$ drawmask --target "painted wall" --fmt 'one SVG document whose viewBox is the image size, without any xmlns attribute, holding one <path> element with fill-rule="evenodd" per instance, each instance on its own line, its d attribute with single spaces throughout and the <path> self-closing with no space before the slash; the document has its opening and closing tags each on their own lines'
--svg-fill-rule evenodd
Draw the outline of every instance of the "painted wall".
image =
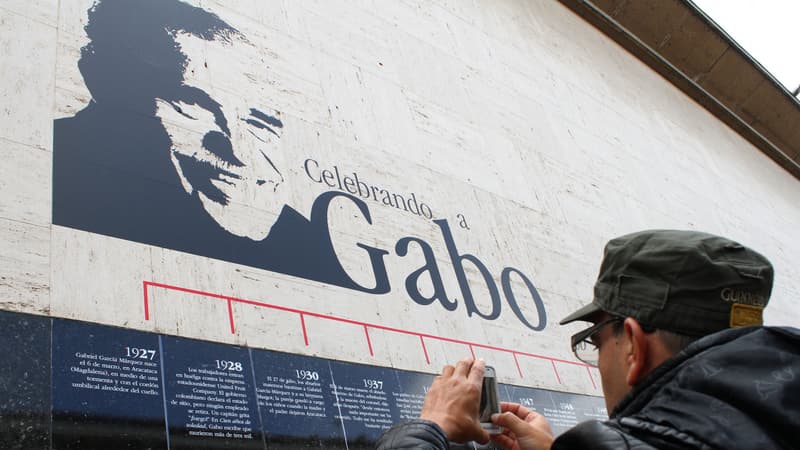
<svg viewBox="0 0 800 450">
<path fill-rule="evenodd" d="M 800 252 L 800 183 L 704 110 L 555 1 L 248 1 L 140 2 L 133 9 L 119 1 L 8 1 L 0 5 L 0 79 L 0 242 L 0 308 L 220 342 L 430 373 L 468 354 L 483 357 L 496 367 L 502 382 L 600 396 L 598 372 L 575 362 L 567 338 L 582 326 L 558 327 L 558 319 L 590 300 L 603 245 L 614 236 L 646 228 L 698 229 L 728 236 L 765 253 L 776 265 L 776 287 L 765 317 L 767 324 L 800 324 L 800 270 L 794 261 Z"/>
</svg>

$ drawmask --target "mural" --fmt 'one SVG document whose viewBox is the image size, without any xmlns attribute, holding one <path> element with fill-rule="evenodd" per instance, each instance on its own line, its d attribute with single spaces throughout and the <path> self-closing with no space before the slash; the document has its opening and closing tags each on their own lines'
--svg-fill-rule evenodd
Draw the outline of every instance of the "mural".
<svg viewBox="0 0 800 450">
<path fill-rule="evenodd" d="M 501 315 L 503 300 L 522 325 L 539 332 L 548 323 L 543 302 L 532 281 L 520 270 L 509 266 L 494 275 L 477 256 L 459 251 L 446 219 L 435 219 L 431 208 L 412 194 L 408 199 L 346 175 L 321 168 L 315 159 L 305 159 L 303 170 L 311 181 L 339 188 L 318 195 L 307 217 L 292 206 L 279 143 L 284 133 L 291 133 L 267 98 L 241 92 L 259 92 L 254 71 L 264 70 L 262 60 L 238 61 L 225 85 L 238 87 L 236 92 L 211 84 L 206 54 L 222 51 L 242 60 L 258 53 L 246 36 L 211 12 L 173 0 L 131 3 L 123 0 L 102 0 L 90 9 L 85 30 L 90 42 L 82 48 L 79 69 L 93 100 L 74 116 L 54 121 L 53 224 L 236 263 L 368 293 L 383 294 L 392 291 L 384 258 L 391 251 L 358 242 L 357 249 L 370 263 L 373 284 L 357 283 L 342 266 L 331 239 L 327 214 L 333 200 L 347 202 L 366 224 L 373 224 L 365 198 L 433 220 L 440 230 L 461 295 L 447 294 L 432 246 L 417 236 L 399 237 L 393 250 L 400 257 L 420 251 L 426 264 L 407 275 L 405 286 L 409 299 L 421 305 L 437 303 L 447 311 L 454 311 L 462 298 L 468 315 L 494 321 Z M 488 291 L 490 308 L 479 308 L 466 275 L 467 268 L 476 270 Z M 512 278 L 533 298 L 536 315 L 526 318 L 512 289 Z M 432 286 L 424 294 L 421 284 Z"/>
<path fill-rule="evenodd" d="M 82 49 L 79 68 L 93 101 L 73 117 L 54 121 L 53 223 L 73 228 L 261 268 L 359 290 L 385 292 L 385 286 L 371 289 L 358 285 L 347 276 L 336 258 L 327 230 L 326 206 L 335 193 L 319 199 L 310 220 L 294 209 L 275 200 L 284 188 L 282 170 L 275 162 L 276 143 L 284 129 L 278 113 L 263 104 L 269 99 L 249 98 L 203 86 L 203 46 L 214 45 L 232 52 L 234 46 L 248 46 L 247 38 L 213 14 L 177 1 L 128 2 L 119 0 L 103 0 L 90 9 L 86 32 L 91 42 Z M 274 207 L 274 222 L 237 227 L 235 217 L 253 196 L 259 205 Z M 371 218 L 364 202 L 342 193 L 356 204 L 368 222 Z M 380 252 L 371 249 L 369 256 L 374 262 L 380 258 Z"/>
</svg>

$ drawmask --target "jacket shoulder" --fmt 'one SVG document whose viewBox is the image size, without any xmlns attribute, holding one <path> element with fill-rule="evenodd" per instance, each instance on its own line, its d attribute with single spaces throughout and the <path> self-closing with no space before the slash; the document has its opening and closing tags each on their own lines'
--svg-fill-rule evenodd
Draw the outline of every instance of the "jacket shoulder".
<svg viewBox="0 0 800 450">
<path fill-rule="evenodd" d="M 591 420 L 581 423 L 562 434 L 553 443 L 551 449 L 556 450 L 592 449 L 597 450 L 618 450 L 622 449 L 635 450 L 653 450 L 657 448 L 627 433 L 611 422 L 604 422 Z"/>
<path fill-rule="evenodd" d="M 398 424 L 387 430 L 380 437 L 376 445 L 376 450 L 399 450 L 404 449 L 427 450 L 449 450 L 449 443 L 444 433 L 434 422 L 418 419 Z"/>
</svg>

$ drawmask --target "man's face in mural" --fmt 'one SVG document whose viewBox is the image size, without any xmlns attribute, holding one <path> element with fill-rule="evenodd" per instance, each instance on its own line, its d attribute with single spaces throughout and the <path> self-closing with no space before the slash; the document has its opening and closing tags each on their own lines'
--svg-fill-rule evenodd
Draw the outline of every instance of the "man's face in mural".
<svg viewBox="0 0 800 450">
<path fill-rule="evenodd" d="M 171 140 L 171 159 L 184 188 L 190 194 L 196 193 L 205 210 L 225 229 L 233 234 L 259 240 L 266 237 L 281 207 L 286 203 L 281 194 L 284 180 L 280 165 L 279 140 L 283 130 L 283 124 L 275 111 L 264 105 L 264 96 L 258 91 L 258 68 L 251 65 L 254 48 L 241 38 L 231 42 L 209 41 L 179 33 L 175 38 L 188 61 L 184 75 L 184 82 L 175 98 L 167 99 L 158 98 L 156 113 Z"/>
</svg>

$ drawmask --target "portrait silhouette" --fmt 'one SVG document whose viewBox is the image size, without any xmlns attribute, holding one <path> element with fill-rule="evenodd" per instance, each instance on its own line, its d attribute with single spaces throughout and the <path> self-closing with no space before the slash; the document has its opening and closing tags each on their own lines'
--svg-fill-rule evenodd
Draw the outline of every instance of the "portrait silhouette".
<svg viewBox="0 0 800 450">
<path fill-rule="evenodd" d="M 328 228 L 327 206 L 335 198 L 345 198 L 355 205 L 368 223 L 372 221 L 365 202 L 347 193 L 332 191 L 317 196 L 308 218 L 285 203 L 286 168 L 280 166 L 280 138 L 287 131 L 278 111 L 269 108 L 270 99 L 239 95 L 235 89 L 212 89 L 203 71 L 208 67 L 202 53 L 215 47 L 235 54 L 237 46 L 252 45 L 244 34 L 209 11 L 174 0 L 98 0 L 89 11 L 85 29 L 89 42 L 82 49 L 78 66 L 92 100 L 72 117 L 54 120 L 53 224 L 268 270 L 366 292 L 387 293 L 389 283 L 378 280 L 369 288 L 356 283 L 344 270 L 335 253 Z M 363 246 L 374 267 L 382 262 L 385 251 Z"/>
</svg>

